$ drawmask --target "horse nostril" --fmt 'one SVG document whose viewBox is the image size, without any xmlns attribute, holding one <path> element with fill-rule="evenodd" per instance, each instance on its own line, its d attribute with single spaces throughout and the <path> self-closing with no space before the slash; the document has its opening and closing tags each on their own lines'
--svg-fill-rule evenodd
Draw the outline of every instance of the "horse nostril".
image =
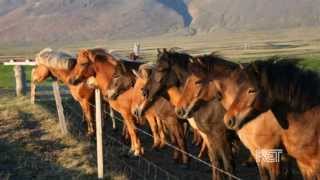
<svg viewBox="0 0 320 180">
<path fill-rule="evenodd" d="M 236 122 L 236 121 L 235 117 L 231 117 L 227 123 L 227 126 L 231 128 L 233 128 L 235 126 Z"/>
<path fill-rule="evenodd" d="M 135 117 L 139 117 L 139 114 L 138 109 L 135 109 L 134 111 L 134 115 Z"/>
<path fill-rule="evenodd" d="M 70 80 L 69 78 L 69 83 L 72 84 L 74 84 L 74 79 L 72 77 Z"/>
<path fill-rule="evenodd" d="M 149 93 L 147 89 L 143 88 L 142 90 L 143 96 L 147 98 Z"/>
<path fill-rule="evenodd" d="M 176 109 L 176 114 L 180 117 L 182 117 L 183 116 L 185 112 L 184 109 L 180 108 L 178 109 Z"/>
</svg>

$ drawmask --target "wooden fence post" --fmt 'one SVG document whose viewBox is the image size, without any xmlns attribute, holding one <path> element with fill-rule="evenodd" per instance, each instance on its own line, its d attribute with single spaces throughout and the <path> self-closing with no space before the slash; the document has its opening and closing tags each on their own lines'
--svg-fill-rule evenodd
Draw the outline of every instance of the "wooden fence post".
<svg viewBox="0 0 320 180">
<path fill-rule="evenodd" d="M 101 98 L 101 94 L 99 89 L 96 89 L 95 92 L 95 97 L 96 115 L 96 132 L 97 150 L 97 157 L 98 175 L 98 179 L 103 179 L 104 175 L 103 153 L 103 149 L 102 130 L 102 111 Z"/>
<path fill-rule="evenodd" d="M 68 133 L 68 131 L 65 119 L 64 112 L 63 108 L 62 103 L 59 87 L 59 85 L 57 81 L 54 81 L 52 84 L 54 96 L 55 98 L 56 106 L 58 114 L 59 122 L 61 130 L 64 135 Z"/>
<path fill-rule="evenodd" d="M 20 65 L 16 65 L 15 67 L 14 65 L 14 73 L 16 81 L 16 95 L 19 96 L 25 95 L 26 91 L 26 76 L 24 70 L 25 69 L 21 66 Z"/>
<path fill-rule="evenodd" d="M 137 42 L 135 44 L 134 42 L 133 51 L 133 52 L 135 56 L 139 56 L 140 54 L 140 44 L 141 43 Z"/>
<path fill-rule="evenodd" d="M 30 89 L 31 103 L 31 104 L 35 104 L 36 89 L 36 84 L 32 82 L 31 81 Z"/>
<path fill-rule="evenodd" d="M 31 80 L 33 79 L 32 75 L 35 69 L 34 68 L 32 69 L 31 78 L 30 90 L 31 104 L 35 104 L 36 89 L 36 84 Z"/>
</svg>

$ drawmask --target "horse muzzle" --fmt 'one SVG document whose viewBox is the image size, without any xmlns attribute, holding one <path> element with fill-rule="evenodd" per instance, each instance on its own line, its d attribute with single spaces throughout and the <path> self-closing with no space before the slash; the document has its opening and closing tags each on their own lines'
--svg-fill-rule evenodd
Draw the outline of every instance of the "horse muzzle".
<svg viewBox="0 0 320 180">
<path fill-rule="evenodd" d="M 112 90 L 109 90 L 107 93 L 107 95 L 108 99 L 112 100 L 116 100 L 119 95 L 116 91 Z"/>
<path fill-rule="evenodd" d="M 190 112 L 185 110 L 184 108 L 176 108 L 175 111 L 177 116 L 182 119 L 186 119 L 189 118 L 190 114 Z"/>
<path fill-rule="evenodd" d="M 80 82 L 81 84 L 81 82 L 80 78 L 70 78 L 69 81 L 70 84 L 74 85 L 78 85 Z"/>
</svg>

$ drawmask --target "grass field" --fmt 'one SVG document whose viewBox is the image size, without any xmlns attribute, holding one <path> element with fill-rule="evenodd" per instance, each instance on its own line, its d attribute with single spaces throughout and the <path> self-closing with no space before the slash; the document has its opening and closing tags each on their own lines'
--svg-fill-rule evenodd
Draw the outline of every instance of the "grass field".
<svg viewBox="0 0 320 180">
<path fill-rule="evenodd" d="M 72 135 L 62 136 L 56 117 L 56 112 L 52 112 L 43 105 L 30 105 L 29 99 L 24 97 L 14 97 L 13 92 L 5 91 L 0 89 L 0 175 L 0 179 L 4 180 L 15 179 L 96 179 L 96 152 L 94 143 L 82 137 L 76 137 Z M 118 174 L 109 170 L 107 179 L 114 179 L 123 180 L 128 179 L 122 174 Z"/>
</svg>

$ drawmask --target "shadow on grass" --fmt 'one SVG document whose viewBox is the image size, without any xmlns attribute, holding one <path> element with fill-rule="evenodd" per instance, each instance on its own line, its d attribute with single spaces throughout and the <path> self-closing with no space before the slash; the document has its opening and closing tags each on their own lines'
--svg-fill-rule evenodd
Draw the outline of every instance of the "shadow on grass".
<svg viewBox="0 0 320 180">
<path fill-rule="evenodd" d="M 48 133 L 41 129 L 39 121 L 35 120 L 33 114 L 24 112 L 18 111 L 18 118 L 10 119 L 2 119 L 0 131 L 0 179 L 96 179 L 95 175 L 88 175 L 81 171 L 70 168 L 65 168 L 53 161 L 59 158 L 59 154 L 67 145 L 61 143 L 59 139 L 49 139 L 45 137 Z"/>
</svg>

